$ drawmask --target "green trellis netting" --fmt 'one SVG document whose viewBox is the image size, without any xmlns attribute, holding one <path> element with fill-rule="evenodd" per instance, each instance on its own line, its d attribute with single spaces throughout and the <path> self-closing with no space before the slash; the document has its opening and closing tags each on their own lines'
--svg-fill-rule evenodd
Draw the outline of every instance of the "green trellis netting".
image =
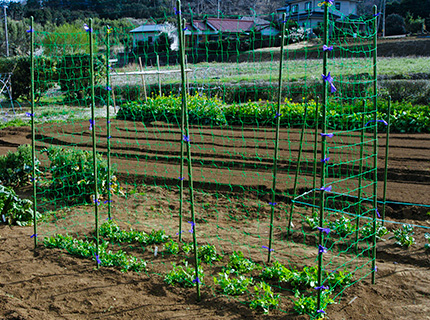
<svg viewBox="0 0 430 320">
<path fill-rule="evenodd" d="M 355 20 L 343 15 L 327 2 L 322 2 L 322 36 L 318 46 L 298 48 L 291 44 L 302 36 L 302 28 L 291 28 L 291 21 L 284 17 L 279 26 L 281 33 L 266 34 L 260 31 L 234 33 L 245 24 L 229 17 L 213 18 L 219 24 L 231 25 L 230 31 L 220 35 L 195 27 L 205 22 L 182 14 L 178 8 L 155 37 L 143 42 L 136 34 L 121 34 L 110 28 L 94 29 L 91 21 L 77 34 L 44 33 L 31 28 L 34 103 L 32 113 L 35 156 L 40 162 L 34 183 L 38 211 L 45 214 L 37 226 L 38 240 L 93 259 L 98 266 L 118 266 L 124 269 L 139 269 L 139 261 L 145 261 L 147 272 L 165 277 L 180 266 L 193 274 L 186 284 L 204 290 L 233 297 L 219 286 L 221 266 L 228 266 L 231 278 L 240 278 L 233 256 L 243 254 L 243 261 L 256 266 L 245 275 L 256 284 L 264 280 L 280 298 L 275 308 L 287 313 L 300 312 L 319 318 L 331 301 L 340 299 L 345 288 L 366 277 L 375 277 L 376 218 L 377 128 L 385 130 L 384 119 L 377 118 L 375 17 Z M 233 299 L 253 305 L 263 285 L 251 286 Z M 281 263 L 291 277 L 302 275 L 299 283 L 266 274 Z M 306 301 L 313 304 L 300 311 L 296 301 Z M 218 252 L 208 259 L 210 250 Z"/>
</svg>

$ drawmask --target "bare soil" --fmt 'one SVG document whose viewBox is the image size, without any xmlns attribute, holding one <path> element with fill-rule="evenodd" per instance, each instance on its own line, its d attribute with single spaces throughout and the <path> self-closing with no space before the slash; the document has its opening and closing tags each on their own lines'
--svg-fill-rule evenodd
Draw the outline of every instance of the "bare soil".
<svg viewBox="0 0 430 320">
<path fill-rule="evenodd" d="M 171 267 L 170 262 L 178 262 L 185 256 L 175 257 L 165 254 L 160 245 L 160 253 L 154 257 L 153 248 L 120 247 L 148 261 L 148 270 L 143 273 L 122 273 L 114 268 L 95 268 L 94 261 L 74 257 L 61 250 L 46 249 L 42 244 L 43 237 L 57 232 L 73 234 L 79 237 L 91 237 L 94 223 L 93 206 L 83 205 L 60 209 L 57 204 L 57 212 L 48 223 L 39 224 L 39 247 L 33 251 L 32 227 L 0 226 L 0 317 L 6 319 L 165 319 L 183 318 L 194 319 L 308 319 L 292 313 L 292 293 L 281 289 L 282 298 L 280 309 L 289 311 L 272 310 L 269 316 L 253 310 L 240 301 L 249 300 L 250 295 L 237 299 L 220 294 L 211 279 L 227 261 L 226 256 L 217 264 L 204 266 L 206 276 L 201 301 L 197 303 L 195 289 L 169 286 L 163 282 L 163 276 Z M 360 281 L 347 288 L 327 310 L 330 319 L 430 319 L 430 252 L 424 249 L 426 227 L 430 229 L 430 208 L 403 204 L 408 203 L 430 205 L 430 134 L 391 134 L 388 167 L 387 199 L 396 203 L 387 203 L 386 224 L 390 230 L 400 227 L 397 223 L 411 223 L 425 227 L 415 229 L 417 244 L 408 249 L 395 246 L 394 239 L 378 242 L 376 284 L 370 284 L 369 243 L 360 243 L 358 256 L 343 250 L 351 239 L 332 238 L 334 244 L 324 261 L 334 269 L 343 265 L 348 269 L 357 269 L 355 279 Z M 267 243 L 270 210 L 269 206 L 273 149 L 273 128 L 252 128 L 246 129 L 193 127 L 191 131 L 192 151 L 194 155 L 193 170 L 196 188 L 197 236 L 199 243 L 213 243 L 224 256 L 238 249 L 263 266 L 266 262 L 268 253 L 260 248 Z M 178 165 L 180 133 L 175 126 L 159 123 L 148 125 L 112 120 L 111 142 L 114 162 L 118 165 L 119 178 L 128 197 L 113 196 L 112 216 L 122 227 L 148 231 L 161 228 L 174 237 L 178 229 L 179 212 Z M 297 162 L 299 130 L 283 128 L 281 132 L 278 193 L 274 224 L 274 258 L 294 266 L 315 265 L 315 234 L 301 222 L 311 211 L 309 207 L 297 206 L 293 219 L 295 231 L 290 239 L 286 240 L 285 225 Z M 39 151 L 50 145 L 72 145 L 85 149 L 92 148 L 87 121 L 71 124 L 48 124 L 38 127 L 36 144 Z M 31 133 L 28 127 L 4 129 L 0 131 L 0 154 L 15 150 L 19 145 L 31 142 Z M 299 183 L 299 193 L 309 190 L 313 163 L 313 133 L 310 129 L 306 134 Z M 338 136 L 329 143 L 331 160 L 335 163 L 351 161 L 358 150 L 340 147 L 353 143 L 358 137 Z M 106 126 L 99 120 L 96 127 L 99 151 L 106 152 Z M 192 241 L 189 226 L 189 205 L 186 201 L 183 221 L 184 241 Z M 385 158 L 385 135 L 381 133 L 378 160 L 382 169 Z M 333 178 L 334 190 L 349 190 L 356 182 L 337 184 Z M 380 168 L 378 175 L 378 198 L 382 200 L 383 172 Z M 347 164 L 340 170 L 348 175 L 357 170 L 357 165 Z M 107 207 L 103 204 L 100 208 L 100 224 L 106 219 Z M 30 196 L 31 187 L 19 189 L 20 196 Z M 47 160 L 42 158 L 42 168 L 48 166 Z M 371 168 L 372 163 L 364 163 L 365 168 Z"/>
</svg>

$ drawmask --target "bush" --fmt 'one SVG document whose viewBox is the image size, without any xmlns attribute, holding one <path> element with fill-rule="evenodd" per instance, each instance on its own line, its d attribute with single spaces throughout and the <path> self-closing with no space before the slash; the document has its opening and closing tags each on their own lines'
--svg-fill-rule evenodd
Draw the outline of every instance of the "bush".
<svg viewBox="0 0 430 320">
<path fill-rule="evenodd" d="M 386 34 L 387 36 L 396 35 L 401 35 L 406 33 L 405 25 L 405 21 L 403 17 L 397 14 L 391 14 L 387 16 L 386 21 Z"/>
<path fill-rule="evenodd" d="M 91 202 L 96 201 L 90 197 L 94 194 L 94 184 L 93 153 L 94 152 L 53 146 L 43 150 L 43 152 L 46 152 L 51 162 L 50 169 L 52 176 L 52 181 L 49 186 L 50 190 L 57 196 L 66 196 L 68 200 L 74 203 L 79 203 L 83 201 Z M 118 192 L 120 191 L 116 176 L 114 175 L 116 171 L 116 167 L 112 167 L 111 177 L 108 177 L 107 166 L 107 160 L 102 157 L 101 154 L 97 154 L 96 159 L 98 180 L 97 181 L 98 189 L 100 196 L 105 195 L 109 192 Z"/>
<path fill-rule="evenodd" d="M 31 225 L 33 221 L 34 217 L 34 212 L 32 207 L 33 203 L 27 199 L 20 199 L 16 194 L 12 188 L 6 187 L 0 184 L 0 210 L 2 222 L 7 223 L 10 225 L 17 224 L 15 225 L 24 226 Z M 36 212 L 36 218 L 39 218 L 40 214 Z"/>
<path fill-rule="evenodd" d="M 21 97 L 29 99 L 30 97 L 31 86 L 30 67 L 30 58 L 21 56 L 22 57 L 0 58 L 0 73 L 12 73 L 12 99 L 16 100 Z M 50 88 L 55 85 L 58 78 L 57 74 L 56 63 L 52 58 L 44 57 L 37 57 L 35 63 L 35 95 L 39 97 Z"/>
<path fill-rule="evenodd" d="M 32 175 L 32 150 L 30 145 L 20 145 L 15 153 L 10 151 L 5 155 L 0 157 L 0 184 L 11 186 L 20 186 L 24 185 L 29 182 Z M 36 159 L 35 163 L 36 167 L 36 171 L 38 172 L 39 161 Z"/>
</svg>

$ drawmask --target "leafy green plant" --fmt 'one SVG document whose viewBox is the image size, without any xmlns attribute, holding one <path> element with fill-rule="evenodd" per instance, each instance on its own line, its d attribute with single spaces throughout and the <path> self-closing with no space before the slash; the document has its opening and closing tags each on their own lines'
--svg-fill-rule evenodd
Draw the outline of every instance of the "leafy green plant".
<svg viewBox="0 0 430 320">
<path fill-rule="evenodd" d="M 8 151 L 6 155 L 0 157 L 0 184 L 8 186 L 20 186 L 24 185 L 29 182 L 32 176 L 32 150 L 30 145 L 20 145 L 16 152 Z M 36 159 L 35 162 L 36 169 L 36 173 L 39 173 L 38 166 L 39 168 L 40 161 Z"/>
<path fill-rule="evenodd" d="M 52 146 L 42 151 L 46 152 L 51 162 L 50 166 L 50 170 L 52 174 L 52 180 L 48 188 L 56 195 L 66 196 L 70 200 L 76 203 L 86 200 L 87 202 L 100 201 L 100 199 L 90 199 L 94 192 L 94 182 L 93 155 L 92 151 L 87 151 L 71 148 L 67 148 Z M 97 182 L 100 195 L 105 195 L 109 192 L 114 193 L 122 193 L 115 175 L 116 171 L 116 166 L 112 166 L 111 174 L 108 178 L 107 160 L 103 158 L 101 154 L 96 153 L 97 177 Z"/>
<path fill-rule="evenodd" d="M 354 232 L 355 230 L 355 226 L 350 219 L 346 218 L 347 217 L 343 216 L 339 219 L 334 220 L 336 221 L 328 223 L 329 228 L 341 236 L 344 237 Z"/>
<path fill-rule="evenodd" d="M 425 239 L 429 242 L 427 243 L 426 243 L 424 247 L 426 248 L 424 249 L 430 249 L 430 235 L 429 233 L 425 233 L 425 237 L 424 235 Z"/>
<path fill-rule="evenodd" d="M 189 266 L 188 261 L 183 261 L 184 266 L 178 266 L 174 263 L 172 263 L 173 268 L 170 272 L 165 275 L 164 280 L 167 284 L 173 285 L 178 284 L 183 287 L 191 287 L 196 286 L 197 282 L 202 283 L 204 275 L 201 266 L 198 267 L 198 274 L 196 277 L 195 266 Z"/>
<path fill-rule="evenodd" d="M 291 285 L 295 288 L 311 288 L 315 287 L 318 281 L 318 267 L 316 266 L 305 266 L 302 271 L 294 270 L 291 273 L 289 281 Z"/>
<path fill-rule="evenodd" d="M 280 298 L 280 294 L 274 294 L 271 287 L 265 282 L 259 282 L 254 288 L 254 297 L 249 304 L 252 309 L 257 309 L 262 308 L 263 312 L 267 314 L 270 308 L 274 308 L 279 305 Z"/>
<path fill-rule="evenodd" d="M 253 278 L 248 278 L 242 275 L 233 276 L 229 270 L 224 272 L 220 273 L 219 272 L 218 277 L 214 277 L 214 283 L 220 286 L 223 292 L 224 293 L 230 295 L 240 295 L 247 291 L 248 291 L 248 286 L 253 283 Z"/>
<path fill-rule="evenodd" d="M 165 243 L 164 246 L 164 251 L 168 253 L 169 254 L 176 255 L 179 253 L 180 247 L 179 249 L 179 244 L 171 239 Z"/>
<path fill-rule="evenodd" d="M 153 230 L 148 234 L 144 232 L 131 229 L 130 231 L 122 230 L 113 220 L 108 220 L 102 224 L 99 231 L 101 236 L 107 238 L 112 241 L 122 243 L 132 243 L 136 242 L 145 245 L 165 243 L 169 240 L 169 236 L 165 234 L 165 230 Z"/>
<path fill-rule="evenodd" d="M 148 99 L 145 103 L 135 102 L 128 102 L 122 105 L 117 115 L 117 119 L 123 119 L 148 122 L 153 121 L 161 121 L 179 123 L 180 121 L 181 100 L 180 96 L 159 96 Z M 227 123 L 225 117 L 221 109 L 222 105 L 221 101 L 215 98 L 209 98 L 204 95 L 197 95 L 188 96 L 188 115 L 190 123 L 222 125 Z"/>
<path fill-rule="evenodd" d="M 292 271 L 284 266 L 280 262 L 275 260 L 272 266 L 271 267 L 267 267 L 262 271 L 261 276 L 264 279 L 273 279 L 277 280 L 281 282 L 289 282 L 292 276 Z"/>
<path fill-rule="evenodd" d="M 229 258 L 229 263 L 228 261 L 227 267 L 228 269 L 233 270 L 240 274 L 248 273 L 254 270 L 263 268 L 260 265 L 244 257 L 243 253 L 240 251 L 233 251 Z"/>
<path fill-rule="evenodd" d="M 201 261 L 207 263 L 211 263 L 216 261 L 220 261 L 222 257 L 221 255 L 217 254 L 216 247 L 213 245 L 208 244 L 200 246 L 199 245 L 198 252 L 198 256 Z"/>
<path fill-rule="evenodd" d="M 34 213 L 32 201 L 26 199 L 22 199 L 18 197 L 13 189 L 9 187 L 4 186 L 0 184 L 0 213 L 2 222 L 7 223 L 10 225 L 17 224 L 15 225 L 23 226 L 32 225 L 34 217 L 35 213 L 38 220 L 41 216 L 38 212 Z"/>
<path fill-rule="evenodd" d="M 99 244 L 99 256 L 96 255 L 97 250 L 94 242 L 85 240 L 76 239 L 68 235 L 65 236 L 58 234 L 44 239 L 44 245 L 49 248 L 58 248 L 67 250 L 71 254 L 79 257 L 90 258 L 97 261 L 98 264 L 102 266 L 115 266 L 120 267 L 122 272 L 129 271 L 133 271 L 140 272 L 146 268 L 146 262 L 131 255 L 126 254 L 124 251 L 120 250 L 116 252 L 112 252 L 111 250 L 107 250 L 107 243 L 103 242 Z"/>
<path fill-rule="evenodd" d="M 334 300 L 330 298 L 330 291 L 321 291 L 321 304 L 322 308 L 319 310 L 317 310 L 317 295 L 313 294 L 313 295 L 306 296 L 297 290 L 295 292 L 294 311 L 299 314 L 308 314 L 313 316 L 317 318 L 321 318 L 325 317 L 325 311 L 324 311 L 329 304 L 333 304 Z"/>
<path fill-rule="evenodd" d="M 193 243 L 183 243 L 182 245 L 182 249 L 185 254 L 190 254 L 188 253 L 192 252 L 193 248 Z"/>
<path fill-rule="evenodd" d="M 309 226 L 313 230 L 318 228 L 319 227 L 319 223 L 320 221 L 319 216 L 315 214 L 316 215 L 310 216 L 306 216 L 305 221 Z M 324 221 L 323 226 L 324 227 L 326 227 L 328 225 L 326 221 Z"/>
<path fill-rule="evenodd" d="M 376 229 L 375 234 L 376 236 L 376 240 L 384 240 L 383 237 L 389 233 L 388 229 L 379 222 L 376 222 Z M 369 223 L 362 227 L 362 234 L 363 238 L 369 238 L 373 236 L 373 223 Z"/>
<path fill-rule="evenodd" d="M 407 224 L 402 226 L 402 228 L 394 230 L 394 236 L 389 238 L 395 238 L 396 240 L 395 244 L 404 247 L 404 246 L 409 247 L 415 244 L 415 238 L 413 237 L 414 231 L 413 233 L 414 229 L 410 224 Z"/>
</svg>

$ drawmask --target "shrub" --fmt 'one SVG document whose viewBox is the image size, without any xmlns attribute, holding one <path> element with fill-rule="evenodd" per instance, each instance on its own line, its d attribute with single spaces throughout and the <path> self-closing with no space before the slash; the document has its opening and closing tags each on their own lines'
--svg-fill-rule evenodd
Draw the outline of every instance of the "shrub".
<svg viewBox="0 0 430 320">
<path fill-rule="evenodd" d="M 66 148 L 53 146 L 43 150 L 43 152 L 46 152 L 51 162 L 50 169 L 52 176 L 52 181 L 49 187 L 51 191 L 56 193 L 56 196 L 61 195 L 65 196 L 74 203 L 84 201 L 91 202 L 91 197 L 94 193 L 93 151 L 78 150 L 73 148 Z M 96 154 L 97 173 L 98 177 L 97 184 L 100 195 L 104 195 L 110 192 L 120 192 L 119 185 L 115 175 L 116 167 L 112 166 L 111 177 L 108 177 L 107 166 L 107 161 L 100 154 Z"/>
<path fill-rule="evenodd" d="M 32 150 L 30 145 L 20 145 L 15 153 L 10 151 L 5 155 L 0 157 L 0 183 L 4 185 L 11 186 L 21 186 L 29 182 L 32 175 Z M 36 172 L 38 172 L 39 161 L 36 159 L 35 163 L 36 167 Z"/>
<path fill-rule="evenodd" d="M 19 56 L 18 57 L 4 58 L 0 58 L 0 73 L 12 73 L 12 99 L 16 100 L 21 97 L 28 98 L 30 97 L 31 86 L 30 69 L 30 57 Z M 56 62 L 52 58 L 44 57 L 36 57 L 37 61 L 35 64 L 35 93 L 38 98 L 41 95 L 54 85 L 57 78 Z"/>
<path fill-rule="evenodd" d="M 406 33 L 405 25 L 405 21 L 403 17 L 397 14 L 391 14 L 387 16 L 386 21 L 386 34 L 387 36 L 394 35 L 401 35 Z"/>
</svg>

